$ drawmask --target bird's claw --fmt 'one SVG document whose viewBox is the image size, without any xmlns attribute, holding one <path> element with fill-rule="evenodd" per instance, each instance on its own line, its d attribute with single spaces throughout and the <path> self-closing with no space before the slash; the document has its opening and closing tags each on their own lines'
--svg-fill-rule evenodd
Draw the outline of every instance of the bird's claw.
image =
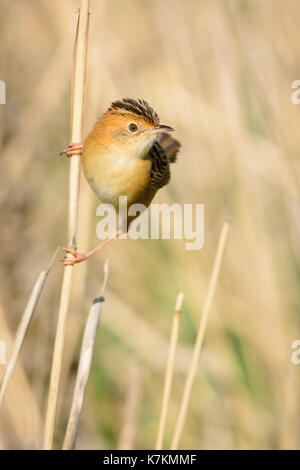
<svg viewBox="0 0 300 470">
<path fill-rule="evenodd" d="M 72 258 L 64 257 L 64 258 L 60 260 L 65 266 L 73 265 L 81 262 L 87 259 L 87 256 L 84 254 L 78 253 L 76 249 L 72 247 L 64 247 L 63 249 L 66 253 L 70 253 L 73 257 Z"/>
<path fill-rule="evenodd" d="M 68 148 L 63 150 L 64 151 L 60 152 L 60 155 L 65 155 L 69 157 L 73 156 L 74 155 L 81 155 L 83 147 L 82 143 L 70 143 L 68 146 Z"/>
</svg>

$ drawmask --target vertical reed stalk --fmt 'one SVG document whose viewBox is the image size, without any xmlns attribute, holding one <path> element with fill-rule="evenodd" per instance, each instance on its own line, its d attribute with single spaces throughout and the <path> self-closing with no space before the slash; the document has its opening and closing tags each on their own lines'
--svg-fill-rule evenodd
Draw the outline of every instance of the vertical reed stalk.
<svg viewBox="0 0 300 470">
<path fill-rule="evenodd" d="M 82 141 L 82 127 L 86 80 L 89 7 L 89 0 L 81 0 L 81 3 L 77 27 L 75 43 L 72 94 L 71 117 L 71 134 L 70 141 L 74 143 L 78 143 Z M 65 266 L 60 301 L 55 342 L 51 373 L 46 418 L 44 437 L 44 449 L 52 449 L 60 378 L 64 340 L 65 334 L 67 315 L 69 305 L 71 288 L 73 266 Z M 78 209 L 79 203 L 80 162 L 80 156 L 76 155 L 71 158 L 69 177 L 69 196 L 68 219 L 68 245 L 76 248 L 77 242 Z"/>
<path fill-rule="evenodd" d="M 80 418 L 84 400 L 85 393 L 91 366 L 93 352 L 101 314 L 104 300 L 103 296 L 107 282 L 108 276 L 108 260 L 105 261 L 104 268 L 104 278 L 101 290 L 99 296 L 93 301 L 86 324 L 83 337 L 79 363 L 70 414 L 63 446 L 63 450 L 67 450 L 74 449 L 78 432 Z"/>
<path fill-rule="evenodd" d="M 176 302 L 173 318 L 170 341 L 169 351 L 166 369 L 164 385 L 162 405 L 159 425 L 157 437 L 156 442 L 156 450 L 161 450 L 163 446 L 164 435 L 166 420 L 171 389 L 174 370 L 175 364 L 175 358 L 177 343 L 180 320 L 182 304 L 183 300 L 183 293 L 179 293 Z"/>
<path fill-rule="evenodd" d="M 124 413 L 124 420 L 122 428 L 120 434 L 118 446 L 118 450 L 131 450 L 135 449 L 136 424 L 139 401 L 141 393 L 141 372 L 139 366 L 135 363 L 131 368 L 128 377 L 128 383 L 127 394 L 125 402 Z"/>
<path fill-rule="evenodd" d="M 199 358 L 207 323 L 208 316 L 212 303 L 217 284 L 225 247 L 228 236 L 231 223 L 229 220 L 225 220 L 220 236 L 217 250 L 209 285 L 208 291 L 203 308 L 197 335 L 193 351 L 192 358 L 184 388 L 183 396 L 179 412 L 178 418 L 176 423 L 171 445 L 171 450 L 176 450 L 181 436 L 186 416 L 188 406 L 191 394 L 192 387 L 197 370 Z"/>
<path fill-rule="evenodd" d="M 54 263 L 58 250 L 57 249 L 52 259 L 48 268 L 40 273 L 39 277 L 35 283 L 33 288 L 29 299 L 24 311 L 19 325 L 16 333 L 15 340 L 11 357 L 5 371 L 0 390 L 0 408 L 2 403 L 5 392 L 9 383 L 9 381 L 14 369 L 21 350 L 24 340 L 26 334 L 33 316 L 36 307 L 48 275 Z"/>
</svg>

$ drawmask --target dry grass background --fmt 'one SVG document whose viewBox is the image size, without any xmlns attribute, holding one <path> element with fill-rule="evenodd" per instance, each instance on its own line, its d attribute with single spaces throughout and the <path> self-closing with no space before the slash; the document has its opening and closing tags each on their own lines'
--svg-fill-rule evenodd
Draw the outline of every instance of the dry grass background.
<svg viewBox="0 0 300 470">
<path fill-rule="evenodd" d="M 153 448 L 157 430 L 173 305 L 179 289 L 185 293 L 177 359 L 166 437 L 170 442 L 214 256 L 223 217 L 231 216 L 233 223 L 205 341 L 181 447 L 209 449 L 298 448 L 300 434 L 299 383 L 300 369 L 290 363 L 291 342 L 299 337 L 300 280 L 299 153 L 300 144 L 299 121 L 300 107 L 291 104 L 291 82 L 300 78 L 299 13 L 298 1 L 242 0 L 222 1 L 171 0 L 92 0 L 91 7 L 85 134 L 113 99 L 129 96 L 148 100 L 166 124 L 174 126 L 183 147 L 177 164 L 172 169 L 172 183 L 158 194 L 155 202 L 205 203 L 205 246 L 200 252 L 184 251 L 184 241 L 116 241 L 89 261 L 76 267 L 64 360 L 56 443 L 61 446 L 70 406 L 82 330 L 93 296 L 97 293 L 105 257 L 110 259 L 110 276 L 79 435 L 78 448 L 116 448 L 120 442 L 127 415 L 125 408 L 130 390 L 139 390 L 131 430 L 135 448 Z M 46 267 L 57 245 L 64 245 L 66 238 L 68 160 L 57 156 L 68 140 L 71 64 L 78 1 L 34 0 L 18 2 L 0 1 L 0 78 L 7 83 L 7 104 L 0 107 L 0 247 L 0 339 L 6 340 L 9 346 L 32 287 L 40 271 Z M 0 448 L 35 448 L 41 446 L 41 423 L 44 419 L 62 271 L 57 263 L 46 284 L 0 416 Z M 96 245 L 96 198 L 83 180 L 81 189 L 79 250 Z"/>
</svg>

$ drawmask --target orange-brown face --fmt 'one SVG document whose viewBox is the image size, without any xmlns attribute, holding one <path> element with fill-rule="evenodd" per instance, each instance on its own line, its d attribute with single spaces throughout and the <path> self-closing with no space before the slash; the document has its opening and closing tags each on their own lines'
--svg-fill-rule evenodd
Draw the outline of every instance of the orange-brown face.
<svg viewBox="0 0 300 470">
<path fill-rule="evenodd" d="M 110 134 L 111 138 L 116 144 L 120 143 L 122 145 L 131 145 L 137 142 L 143 141 L 150 137 L 154 135 L 157 131 L 154 124 L 148 122 L 141 117 L 130 113 L 122 114 L 110 113 L 108 112 L 105 117 L 106 130 Z"/>
<path fill-rule="evenodd" d="M 140 116 L 137 116 L 132 113 L 114 113 L 107 112 L 98 122 L 97 126 L 98 134 L 102 144 L 107 145 L 114 145 L 121 148 L 127 149 L 131 151 L 144 153 L 150 149 L 156 138 L 156 134 L 164 131 L 169 132 L 173 130 L 171 127 L 158 124 L 151 123 Z"/>
<path fill-rule="evenodd" d="M 118 154 L 124 154 L 124 150 L 130 156 L 137 158 L 142 158 L 148 153 L 156 138 L 157 133 L 165 131 L 169 132 L 173 130 L 170 126 L 159 125 L 159 118 L 156 112 L 149 105 L 145 100 L 124 99 L 113 102 L 106 113 L 100 118 L 95 127 L 93 132 L 98 143 L 106 148 L 106 150 Z"/>
</svg>

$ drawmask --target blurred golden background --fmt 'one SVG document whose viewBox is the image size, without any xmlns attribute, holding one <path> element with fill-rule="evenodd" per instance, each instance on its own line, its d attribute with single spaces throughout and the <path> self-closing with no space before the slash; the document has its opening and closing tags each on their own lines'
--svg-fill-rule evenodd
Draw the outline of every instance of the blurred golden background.
<svg viewBox="0 0 300 470">
<path fill-rule="evenodd" d="M 274 449 L 299 447 L 300 429 L 299 383 L 300 369 L 291 363 L 291 342 L 299 338 L 300 276 L 299 154 L 300 142 L 299 123 L 300 107 L 291 102 L 292 82 L 300 78 L 299 3 L 294 0 L 233 0 L 225 2 L 214 0 L 91 0 L 91 6 L 84 136 L 113 100 L 126 97 L 143 98 L 157 111 L 163 123 L 173 126 L 182 145 L 177 164 L 172 166 L 172 182 L 157 194 L 154 202 L 205 203 L 205 243 L 202 251 L 185 251 L 185 240 L 131 240 L 114 242 L 87 262 L 76 266 L 65 346 L 55 445 L 61 446 L 70 407 L 84 323 L 92 301 L 101 287 L 104 259 L 110 258 L 109 279 L 77 443 L 79 449 L 112 449 L 124 446 L 153 449 L 158 424 L 171 321 L 176 297 L 180 289 L 185 293 L 175 373 L 166 432 L 166 447 L 171 439 L 223 219 L 232 217 L 231 232 L 209 321 L 181 445 L 184 449 Z M 33 285 L 40 271 L 46 268 L 56 247 L 67 243 L 68 159 L 58 156 L 69 140 L 70 93 L 72 69 L 72 54 L 79 1 L 24 0 L 20 2 L 0 1 L 0 77 L 7 85 L 6 105 L 0 105 L 0 247 L 0 340 L 5 340 L 10 354 L 12 340 Z M 41 443 L 63 267 L 57 262 L 50 274 L 0 412 L 0 448 L 39 448 Z M 97 199 L 83 179 L 80 198 L 79 251 L 96 246 Z M 130 443 L 125 431 L 130 427 Z"/>
</svg>

